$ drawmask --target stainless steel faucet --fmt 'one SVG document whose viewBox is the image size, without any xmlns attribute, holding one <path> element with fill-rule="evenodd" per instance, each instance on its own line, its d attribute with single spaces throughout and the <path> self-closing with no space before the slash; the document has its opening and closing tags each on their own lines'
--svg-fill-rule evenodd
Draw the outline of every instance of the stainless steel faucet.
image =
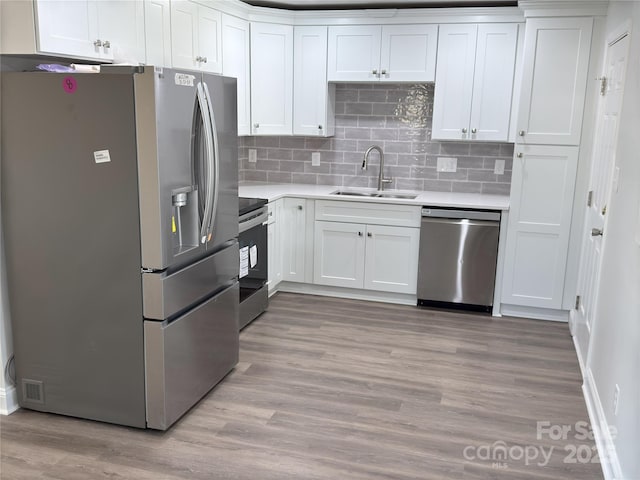
<svg viewBox="0 0 640 480">
<path fill-rule="evenodd" d="M 392 182 L 392 178 L 384 178 L 384 155 L 381 147 L 376 145 L 372 145 L 365 151 L 362 164 L 362 169 L 365 170 L 367 169 L 368 156 L 372 150 L 377 150 L 379 153 L 379 167 L 378 186 L 378 190 L 381 191 L 383 190 L 383 184 Z"/>
</svg>

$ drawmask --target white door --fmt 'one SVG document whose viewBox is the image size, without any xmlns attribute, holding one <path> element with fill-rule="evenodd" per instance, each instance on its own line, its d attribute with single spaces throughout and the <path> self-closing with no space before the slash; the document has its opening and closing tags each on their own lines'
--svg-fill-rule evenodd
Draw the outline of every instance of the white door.
<svg viewBox="0 0 640 480">
<path fill-rule="evenodd" d="M 330 26 L 328 30 L 328 50 L 327 57 L 328 81 L 377 81 L 380 77 L 380 70 L 381 26 Z"/>
<path fill-rule="evenodd" d="M 251 22 L 251 99 L 252 133 L 256 135 L 292 135 L 293 74 L 293 27 L 288 25 L 257 23 Z"/>
<path fill-rule="evenodd" d="M 472 140 L 495 141 L 507 142 L 509 134 L 517 43 L 518 24 L 480 24 L 478 28 L 474 79 L 471 109 L 470 131 Z"/>
<path fill-rule="evenodd" d="M 438 40 L 438 55 L 434 99 L 432 138 L 444 140 L 461 140 L 470 138 L 469 127 L 472 97 L 476 47 L 477 25 L 460 24 L 440 25 Z"/>
<path fill-rule="evenodd" d="M 197 31 L 197 41 L 198 49 L 197 54 L 201 58 L 199 66 L 202 71 L 214 73 L 222 73 L 222 40 L 221 13 L 214 9 L 200 5 L 198 5 L 198 15 L 197 20 L 198 24 Z"/>
<path fill-rule="evenodd" d="M 321 136 L 329 136 L 334 134 L 333 111 L 333 104 L 330 100 L 329 91 L 333 92 L 335 87 L 327 84 L 327 26 L 295 26 L 294 31 L 294 75 L 293 118 L 293 134 L 298 135 Z M 328 122 L 330 116 L 332 120 Z"/>
<path fill-rule="evenodd" d="M 590 180 L 590 192 L 586 212 L 584 240 L 581 262 L 578 292 L 581 298 L 573 322 L 573 332 L 577 339 L 582 360 L 586 361 L 587 350 L 596 307 L 603 245 L 606 234 L 606 210 L 612 191 L 612 182 L 615 159 L 615 150 L 617 142 L 619 118 L 622 105 L 627 58 L 629 46 L 629 35 L 625 33 L 623 37 L 619 37 L 607 46 L 603 93 L 594 142 Z"/>
<path fill-rule="evenodd" d="M 145 0 L 144 5 L 145 27 L 146 64 L 151 65 L 165 67 L 171 67 L 171 25 L 170 0 Z"/>
<path fill-rule="evenodd" d="M 362 224 L 316 221 L 315 226 L 314 259 L 314 284 L 342 287 L 362 288 L 364 280 L 365 233 L 367 226 Z"/>
<path fill-rule="evenodd" d="M 199 68 L 199 63 L 196 59 L 197 55 L 197 5 L 188 1 L 179 1 L 171 0 L 171 44 L 172 60 L 174 68 L 181 68 L 192 69 Z"/>
<path fill-rule="evenodd" d="M 223 13 L 222 18 L 222 71 L 223 75 L 237 78 L 237 97 L 238 135 L 250 135 L 250 45 L 249 22 Z"/>
<path fill-rule="evenodd" d="M 102 48 L 98 44 L 97 7 L 96 2 L 87 0 L 77 1 L 70 0 L 63 1 L 37 0 L 35 4 L 36 8 L 37 28 L 37 38 L 38 50 L 43 53 L 58 54 L 88 58 L 100 59 L 102 55 Z"/>
<path fill-rule="evenodd" d="M 520 146 L 515 147 L 508 230 L 505 251 L 502 303 L 506 304 L 554 309 L 561 309 L 563 294 L 578 156 L 578 147 L 556 146 Z"/>
<path fill-rule="evenodd" d="M 593 20 L 590 16 L 579 18 L 539 18 L 527 19 L 525 33 L 523 75 L 518 124 L 518 143 L 557 145 L 579 145 L 584 105 Z"/>
<path fill-rule="evenodd" d="M 412 81 L 417 82 L 434 82 L 435 74 L 438 29 L 438 25 L 384 25 L 382 29 L 380 64 L 380 82 Z"/>
<path fill-rule="evenodd" d="M 112 1 L 103 0 L 95 2 L 98 8 L 98 30 L 103 46 L 103 58 L 111 59 L 117 62 L 135 63 L 145 62 L 145 38 L 144 5 L 141 1 L 131 0 Z"/>
<path fill-rule="evenodd" d="M 416 295 L 418 257 L 420 229 L 418 228 L 381 226 L 377 225 L 367 225 L 367 235 L 366 242 L 364 288 L 367 289 Z"/>
<path fill-rule="evenodd" d="M 289 281 L 304 282 L 306 270 L 306 249 L 307 245 L 306 230 L 306 202 L 304 199 L 292 198 L 284 198 L 283 203 L 282 226 L 281 230 L 282 236 L 282 280 Z"/>
</svg>

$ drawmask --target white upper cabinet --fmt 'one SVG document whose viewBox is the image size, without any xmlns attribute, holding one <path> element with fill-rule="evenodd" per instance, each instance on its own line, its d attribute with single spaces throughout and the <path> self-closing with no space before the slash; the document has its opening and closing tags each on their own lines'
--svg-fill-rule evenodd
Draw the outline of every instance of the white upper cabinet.
<svg viewBox="0 0 640 480">
<path fill-rule="evenodd" d="M 440 25 L 434 108 L 432 138 L 442 140 L 465 140 L 508 141 L 512 107 L 512 96 L 516 58 L 518 30 L 518 24 L 499 24 L 461 25 Z"/>
<path fill-rule="evenodd" d="M 214 73 L 221 73 L 222 69 L 221 22 L 221 13 L 211 8 L 184 0 L 171 1 L 171 21 L 172 55 L 173 66 L 177 68 L 197 69 Z"/>
<path fill-rule="evenodd" d="M 293 26 L 252 22 L 251 27 L 251 100 L 252 134 L 259 135 L 292 135 L 293 68 Z"/>
<path fill-rule="evenodd" d="M 171 56 L 171 23 L 170 0 L 144 0 L 145 29 L 146 64 L 167 67 L 172 67 Z"/>
<path fill-rule="evenodd" d="M 144 43 L 144 7 L 142 3 L 134 0 L 125 0 L 116 2 L 103 0 L 99 1 L 84 0 L 66 1 L 57 1 L 37 0 L 36 5 L 37 43 L 39 53 L 54 54 L 82 58 L 139 62 L 145 62 Z"/>
<path fill-rule="evenodd" d="M 294 86 L 293 109 L 293 135 L 332 136 L 335 130 L 335 85 L 327 83 L 327 26 L 295 26 L 294 31 Z"/>
<path fill-rule="evenodd" d="M 330 26 L 328 33 L 328 81 L 380 81 L 384 82 L 423 81 L 434 81 L 438 26 L 434 25 L 391 25 L 385 26 L 373 25 L 371 26 Z"/>
<path fill-rule="evenodd" d="M 585 97 L 593 20 L 590 16 L 578 18 L 535 18 L 527 20 L 524 45 L 524 57 L 522 90 L 519 107 L 517 142 L 526 144 L 579 145 Z"/>
<path fill-rule="evenodd" d="M 237 78 L 238 135 L 250 135 L 250 37 L 249 22 L 223 13 L 222 18 L 222 71 L 223 75 Z"/>
<path fill-rule="evenodd" d="M 578 147 L 533 145 L 529 146 L 517 146 L 514 158 L 510 213 L 505 255 L 502 302 L 508 304 L 555 309 L 562 309 L 562 304 L 578 156 Z"/>
</svg>

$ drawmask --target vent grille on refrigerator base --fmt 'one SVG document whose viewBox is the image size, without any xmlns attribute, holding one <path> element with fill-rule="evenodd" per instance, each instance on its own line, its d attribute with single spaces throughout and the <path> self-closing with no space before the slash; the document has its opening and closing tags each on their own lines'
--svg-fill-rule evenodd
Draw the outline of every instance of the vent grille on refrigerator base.
<svg viewBox="0 0 640 480">
<path fill-rule="evenodd" d="M 42 381 L 37 381 L 24 379 L 22 380 L 23 394 L 23 399 L 28 402 L 44 404 L 43 385 Z"/>
</svg>

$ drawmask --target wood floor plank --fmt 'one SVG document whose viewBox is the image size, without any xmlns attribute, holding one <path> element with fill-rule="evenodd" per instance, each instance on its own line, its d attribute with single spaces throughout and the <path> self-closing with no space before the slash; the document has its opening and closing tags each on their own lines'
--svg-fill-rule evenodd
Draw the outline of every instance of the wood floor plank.
<svg viewBox="0 0 640 480">
<path fill-rule="evenodd" d="M 281 293 L 272 298 L 269 310 L 241 333 L 240 362 L 231 374 L 167 432 L 148 431 L 23 410 L 0 419 L 0 479 L 43 479 L 290 480 L 363 480 L 512 479 L 534 480 L 603 478 L 598 463 L 571 463 L 568 447 L 594 448 L 593 441 L 577 439 L 574 431 L 560 440 L 538 430 L 538 422 L 571 427 L 588 419 L 582 394 L 579 367 L 566 324 L 425 309 L 380 303 Z M 500 446 L 508 450 L 505 460 L 498 455 Z"/>
</svg>

